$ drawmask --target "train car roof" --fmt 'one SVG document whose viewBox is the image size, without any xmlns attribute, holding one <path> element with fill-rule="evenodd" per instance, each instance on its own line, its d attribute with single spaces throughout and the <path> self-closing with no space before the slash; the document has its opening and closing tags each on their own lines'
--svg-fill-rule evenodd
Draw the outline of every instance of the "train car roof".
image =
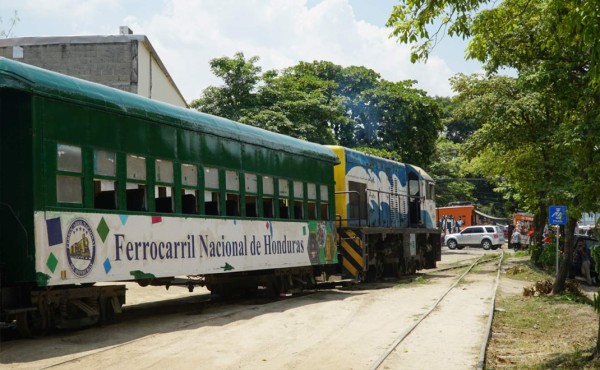
<svg viewBox="0 0 600 370">
<path fill-rule="evenodd" d="M 103 85 L 80 79 L 0 57 L 0 88 L 5 87 L 16 89 L 47 97 L 91 105 L 166 124 L 189 130 L 201 132 L 245 143 L 283 151 L 291 154 L 304 156 L 338 164 L 340 159 L 326 146 L 275 133 L 255 127 L 246 125 L 227 119 L 172 105 L 147 98 Z"/>
</svg>

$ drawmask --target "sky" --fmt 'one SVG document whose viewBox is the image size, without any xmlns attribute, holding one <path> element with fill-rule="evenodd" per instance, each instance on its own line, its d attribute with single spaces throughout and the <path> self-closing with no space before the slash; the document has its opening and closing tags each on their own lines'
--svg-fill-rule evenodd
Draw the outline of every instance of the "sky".
<svg viewBox="0 0 600 370">
<path fill-rule="evenodd" d="M 482 70 L 480 63 L 464 60 L 466 41 L 447 37 L 436 47 L 426 63 L 411 64 L 410 59 L 410 46 L 400 44 L 389 36 L 392 30 L 384 26 L 398 0 L 52 0 L 0 0 L 0 30 L 7 31 L 16 10 L 19 20 L 11 32 L 11 37 L 50 36 L 104 35 L 118 35 L 120 26 L 126 25 L 136 34 L 146 35 L 188 103 L 198 98 L 207 86 L 222 86 L 222 81 L 211 73 L 209 62 L 212 58 L 233 57 L 236 52 L 243 52 L 246 58 L 256 56 L 260 58 L 257 64 L 264 71 L 294 66 L 301 61 L 311 62 L 317 60 L 329 61 L 344 67 L 355 65 L 370 68 L 389 81 L 416 80 L 416 87 L 424 90 L 431 96 L 452 96 L 449 78 L 458 73 L 476 73 Z"/>
</svg>

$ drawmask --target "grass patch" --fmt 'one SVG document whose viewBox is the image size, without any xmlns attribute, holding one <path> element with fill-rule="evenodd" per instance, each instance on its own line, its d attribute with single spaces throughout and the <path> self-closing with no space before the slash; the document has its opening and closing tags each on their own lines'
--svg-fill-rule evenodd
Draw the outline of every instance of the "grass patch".
<svg viewBox="0 0 600 370">
<path fill-rule="evenodd" d="M 512 264 L 506 271 L 505 278 L 532 282 L 531 289 L 537 293 L 527 297 L 521 294 L 498 295 L 496 305 L 497 311 L 494 316 L 491 336 L 486 356 L 486 369 L 600 369 L 600 360 L 589 361 L 588 357 L 592 354 L 595 347 L 599 327 L 598 316 L 589 303 L 589 299 L 575 292 L 557 296 L 539 294 L 553 281 L 553 277 L 531 268 L 526 259 L 519 263 L 508 261 Z"/>
</svg>

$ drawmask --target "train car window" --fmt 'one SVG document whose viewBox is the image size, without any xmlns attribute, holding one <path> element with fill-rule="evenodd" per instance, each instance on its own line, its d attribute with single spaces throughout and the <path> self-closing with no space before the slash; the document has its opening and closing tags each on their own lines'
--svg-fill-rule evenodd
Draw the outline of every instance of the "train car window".
<svg viewBox="0 0 600 370">
<path fill-rule="evenodd" d="M 155 162 L 155 178 L 157 185 L 155 185 L 155 208 L 156 212 L 167 213 L 172 213 L 174 210 L 174 204 L 173 195 L 174 191 L 173 182 L 174 177 L 173 162 L 170 161 L 157 159 Z"/>
<path fill-rule="evenodd" d="M 187 164 L 183 164 L 181 165 L 182 171 L 182 185 L 186 186 L 195 187 L 197 186 L 198 182 L 198 175 L 197 168 L 195 165 Z"/>
<path fill-rule="evenodd" d="M 126 184 L 126 203 L 128 211 L 147 211 L 146 183 L 142 183 L 146 180 L 146 158 L 144 157 L 133 155 L 128 155 L 127 158 L 126 169 L 128 182 Z"/>
<path fill-rule="evenodd" d="M 299 181 L 293 181 L 294 193 L 294 219 L 304 219 L 304 187 L 303 182 Z"/>
<path fill-rule="evenodd" d="M 329 197 L 329 193 L 327 185 L 321 185 L 320 188 L 320 206 L 321 220 L 325 221 L 330 220 L 329 209 L 328 199 Z"/>
<path fill-rule="evenodd" d="M 113 210 L 117 209 L 118 200 L 117 199 L 116 163 L 116 153 L 102 150 L 94 150 L 94 208 L 99 209 L 106 209 Z"/>
<path fill-rule="evenodd" d="M 263 183 L 263 200 L 262 198 L 263 206 L 263 217 L 268 218 L 274 218 L 274 179 L 271 177 L 265 176 L 262 181 Z"/>
<path fill-rule="evenodd" d="M 258 217 L 258 197 L 257 195 L 258 191 L 258 187 L 257 176 L 254 174 L 244 173 L 245 185 L 245 207 L 246 217 Z"/>
<path fill-rule="evenodd" d="M 310 183 L 307 186 L 308 209 L 308 214 L 307 216 L 309 220 L 316 220 L 317 218 L 317 195 L 316 184 Z"/>
<path fill-rule="evenodd" d="M 134 155 L 127 155 L 127 178 L 134 180 L 146 180 L 146 165 L 145 161 L 146 161 L 145 157 L 136 156 Z"/>
<path fill-rule="evenodd" d="M 109 176 L 113 177 L 116 176 L 116 153 L 108 151 L 100 150 L 94 150 L 94 174 L 102 176 Z"/>
<path fill-rule="evenodd" d="M 126 202 L 128 211 L 147 211 L 146 189 L 146 185 L 137 183 L 132 183 L 128 182 L 126 185 Z"/>
<path fill-rule="evenodd" d="M 57 162 L 57 167 L 59 171 L 64 171 L 82 173 L 82 160 L 81 149 L 80 147 L 61 144 L 58 144 L 57 149 L 57 153 L 58 157 Z"/>
<path fill-rule="evenodd" d="M 289 189 L 289 180 L 285 179 L 279 179 L 278 183 L 279 185 L 279 189 L 278 193 L 279 199 L 278 207 L 279 209 L 279 218 L 286 219 L 290 218 L 289 209 L 289 200 L 288 198 L 290 194 Z"/>
<path fill-rule="evenodd" d="M 181 191 L 182 213 L 187 214 L 194 214 L 198 213 L 198 198 L 199 192 L 196 188 L 198 184 L 198 177 L 197 166 L 190 164 L 181 164 L 181 179 L 182 187 Z"/>
<path fill-rule="evenodd" d="M 82 175 L 82 156 L 80 147 L 61 144 L 57 144 L 57 169 L 59 172 L 56 179 L 57 193 L 57 202 L 61 203 L 82 204 L 83 200 Z"/>
<path fill-rule="evenodd" d="M 81 177 L 69 176 L 57 175 L 57 201 L 60 203 L 75 203 L 82 204 L 82 184 Z"/>
<path fill-rule="evenodd" d="M 219 180 L 219 173 L 218 169 L 214 168 L 210 168 L 206 167 L 204 171 L 205 171 L 205 194 L 204 198 L 205 200 L 205 215 L 213 215 L 217 216 L 220 215 L 220 203 Z"/>
<path fill-rule="evenodd" d="M 225 171 L 226 185 L 226 216 L 239 216 L 240 214 L 239 210 L 240 206 L 239 195 L 239 175 L 237 171 Z"/>
</svg>

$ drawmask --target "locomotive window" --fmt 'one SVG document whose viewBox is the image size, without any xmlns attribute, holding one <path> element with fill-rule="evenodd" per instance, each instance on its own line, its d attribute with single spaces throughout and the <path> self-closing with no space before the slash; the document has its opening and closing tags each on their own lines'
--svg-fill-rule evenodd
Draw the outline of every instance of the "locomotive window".
<svg viewBox="0 0 600 370">
<path fill-rule="evenodd" d="M 246 217 L 258 217 L 258 208 L 257 185 L 257 176 L 254 174 L 249 174 L 244 174 L 245 182 L 245 187 L 246 193 L 245 197 Z"/>
<path fill-rule="evenodd" d="M 64 171 L 82 173 L 82 161 L 81 148 L 79 147 L 61 144 L 58 144 L 57 149 L 57 153 L 58 157 L 57 162 L 57 167 L 59 171 Z"/>
<path fill-rule="evenodd" d="M 57 175 L 57 201 L 60 203 L 82 203 L 82 186 L 81 177 L 69 176 Z"/>
<path fill-rule="evenodd" d="M 293 181 L 294 193 L 294 219 L 304 219 L 304 186 L 302 182 L 298 181 Z"/>
<path fill-rule="evenodd" d="M 82 185 L 82 161 L 81 148 L 79 147 L 61 144 L 57 144 L 57 168 L 59 172 L 56 178 L 57 194 L 57 202 L 64 203 L 81 204 L 83 202 Z"/>
<path fill-rule="evenodd" d="M 430 182 L 428 182 L 427 185 L 427 193 L 426 195 L 427 199 L 432 200 L 435 198 L 435 188 L 434 183 Z"/>
<path fill-rule="evenodd" d="M 198 213 L 198 197 L 199 193 L 197 189 L 183 188 L 181 191 L 182 213 L 187 214 L 194 214 Z M 181 164 L 181 182 L 183 187 L 196 187 L 198 183 L 198 177 L 197 166 L 190 164 Z"/>
<path fill-rule="evenodd" d="M 117 209 L 117 197 L 116 166 L 116 153 L 114 152 L 99 150 L 94 150 L 94 208 L 99 209 Z"/>
<path fill-rule="evenodd" d="M 412 196 L 417 196 L 419 193 L 419 181 L 417 180 L 409 180 L 409 195 Z"/>
<path fill-rule="evenodd" d="M 220 215 L 220 203 L 219 180 L 219 170 L 215 168 L 205 168 L 205 197 L 204 195 L 205 203 L 205 215 Z"/>
</svg>

